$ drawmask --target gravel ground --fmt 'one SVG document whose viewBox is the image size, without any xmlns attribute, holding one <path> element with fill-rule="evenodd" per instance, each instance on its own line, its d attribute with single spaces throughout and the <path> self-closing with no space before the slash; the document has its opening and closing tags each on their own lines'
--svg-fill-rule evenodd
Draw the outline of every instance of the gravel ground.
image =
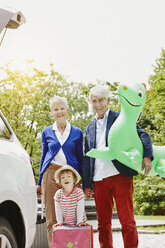
<svg viewBox="0 0 165 248">
<path fill-rule="evenodd" d="M 138 234 L 139 236 L 139 244 L 138 248 L 165 248 L 165 233 L 161 234 Z M 121 232 L 113 232 L 113 238 L 114 248 L 124 248 L 123 243 Z M 98 233 L 94 233 L 94 248 L 100 248 L 98 240 Z"/>
</svg>

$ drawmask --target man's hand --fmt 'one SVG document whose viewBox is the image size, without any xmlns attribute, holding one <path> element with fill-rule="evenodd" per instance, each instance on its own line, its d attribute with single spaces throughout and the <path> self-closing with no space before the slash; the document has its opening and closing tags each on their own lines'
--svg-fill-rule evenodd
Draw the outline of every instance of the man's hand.
<svg viewBox="0 0 165 248">
<path fill-rule="evenodd" d="M 152 167 L 151 158 L 149 157 L 144 157 L 143 160 L 142 165 L 142 169 L 140 170 L 144 170 L 145 168 L 145 176 L 147 176 L 147 175 L 150 171 Z"/>
<path fill-rule="evenodd" d="M 90 188 L 86 188 L 84 191 L 85 198 L 90 199 L 92 196 L 93 192 Z"/>
</svg>

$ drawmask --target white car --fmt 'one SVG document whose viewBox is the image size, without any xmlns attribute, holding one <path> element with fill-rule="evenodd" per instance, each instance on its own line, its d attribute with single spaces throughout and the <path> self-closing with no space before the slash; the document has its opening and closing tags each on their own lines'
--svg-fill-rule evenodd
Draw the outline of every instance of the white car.
<svg viewBox="0 0 165 248">
<path fill-rule="evenodd" d="M 33 242 L 36 230 L 37 206 L 37 201 L 35 181 L 29 156 L 20 143 L 17 138 L 7 121 L 0 111 L 0 248 L 30 248 Z"/>
</svg>

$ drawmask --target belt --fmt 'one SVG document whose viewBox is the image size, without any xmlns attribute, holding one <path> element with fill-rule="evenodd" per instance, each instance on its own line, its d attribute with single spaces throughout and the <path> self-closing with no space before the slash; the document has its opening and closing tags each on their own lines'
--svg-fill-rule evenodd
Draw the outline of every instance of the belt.
<svg viewBox="0 0 165 248">
<path fill-rule="evenodd" d="M 56 170 L 60 168 L 61 168 L 61 166 L 53 164 L 50 163 L 48 167 L 49 169 L 53 169 Z"/>
</svg>

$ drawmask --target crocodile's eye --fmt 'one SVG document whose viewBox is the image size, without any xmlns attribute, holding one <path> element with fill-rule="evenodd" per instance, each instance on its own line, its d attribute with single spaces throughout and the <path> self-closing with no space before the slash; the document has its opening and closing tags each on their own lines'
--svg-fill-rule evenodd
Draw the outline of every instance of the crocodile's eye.
<svg viewBox="0 0 165 248">
<path fill-rule="evenodd" d="M 142 89 L 140 89 L 136 92 L 138 92 L 138 96 L 142 98 L 144 97 L 144 93 Z"/>
</svg>

